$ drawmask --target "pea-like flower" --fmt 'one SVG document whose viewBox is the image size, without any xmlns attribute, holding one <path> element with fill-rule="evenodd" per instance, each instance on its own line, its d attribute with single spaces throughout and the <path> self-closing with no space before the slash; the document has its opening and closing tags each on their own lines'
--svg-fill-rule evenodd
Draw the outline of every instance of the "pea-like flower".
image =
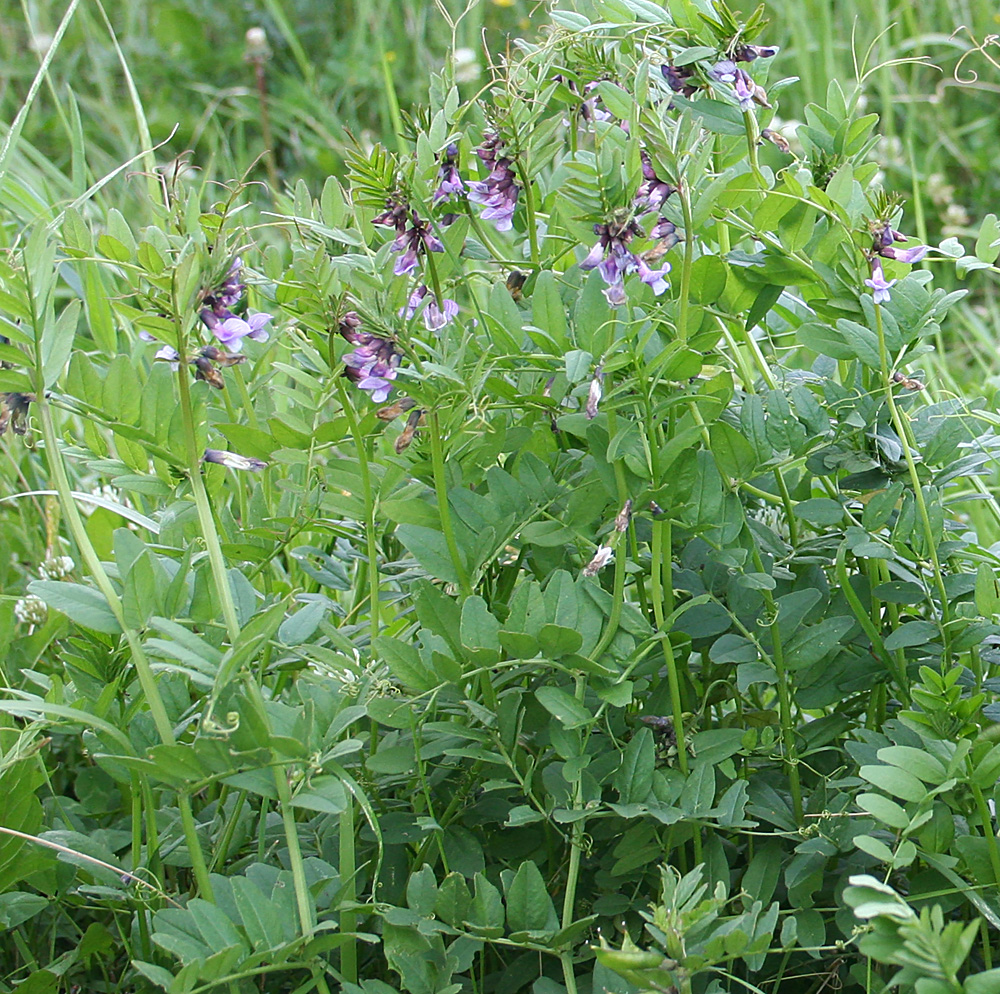
<svg viewBox="0 0 1000 994">
<path fill-rule="evenodd" d="M 458 171 L 457 159 L 459 150 L 455 143 L 451 143 L 446 148 L 438 171 L 438 186 L 433 196 L 433 202 L 437 203 L 465 193 L 465 185 Z"/>
<path fill-rule="evenodd" d="M 520 191 L 511 159 L 497 155 L 503 143 L 497 134 L 488 134 L 477 152 L 481 161 L 491 169 L 485 181 L 476 181 L 469 184 L 469 200 L 486 208 L 481 215 L 482 219 L 493 221 L 498 231 L 509 231 L 513 225 L 513 216 Z"/>
<path fill-rule="evenodd" d="M 392 245 L 392 250 L 400 255 L 392 269 L 394 276 L 403 276 L 417 268 L 417 260 L 421 252 L 444 252 L 444 246 L 439 238 L 432 234 L 427 222 L 420 219 L 416 211 L 413 211 L 410 226 L 397 236 Z"/>
<path fill-rule="evenodd" d="M 925 245 L 914 246 L 908 249 L 897 249 L 894 243 L 908 241 L 907 236 L 892 228 L 890 222 L 885 222 L 883 226 L 875 230 L 873 250 L 877 255 L 903 263 L 912 264 L 922 260 L 929 250 L 929 246 Z"/>
<path fill-rule="evenodd" d="M 218 464 L 234 470 L 243 471 L 258 472 L 266 467 L 267 463 L 259 459 L 245 456 L 229 451 L 213 449 L 206 449 L 203 456 L 203 461 Z"/>
<path fill-rule="evenodd" d="M 880 259 L 876 256 L 871 259 L 872 278 L 864 281 L 866 285 L 873 290 L 873 300 L 875 304 L 886 304 L 890 299 L 889 289 L 896 284 L 897 280 L 886 281 Z"/>
<path fill-rule="evenodd" d="M 344 357 L 345 367 L 344 374 L 362 390 L 370 391 L 373 402 L 384 404 L 391 392 L 401 359 L 394 342 L 360 330 L 360 319 L 355 312 L 347 312 L 339 322 L 339 333 L 356 348 Z"/>
<path fill-rule="evenodd" d="M 269 335 L 265 328 L 272 318 L 270 314 L 256 313 L 243 318 L 236 315 L 233 310 L 242 300 L 246 288 L 242 281 L 242 260 L 238 255 L 233 261 L 221 285 L 203 296 L 203 306 L 199 312 L 199 316 L 203 323 L 218 340 L 229 349 L 239 350 L 241 340 L 245 337 L 258 341 L 266 341 Z"/>
<path fill-rule="evenodd" d="M 699 88 L 693 80 L 695 74 L 689 66 L 677 67 L 664 63 L 661 67 L 661 72 L 668 85 L 673 92 L 681 94 L 686 97 L 692 96 Z"/>
<path fill-rule="evenodd" d="M 758 58 L 769 58 L 775 56 L 781 49 L 777 46 L 763 46 L 744 44 L 737 47 L 733 52 L 733 59 L 736 61 L 744 61 L 748 62 L 753 61 Z"/>
<path fill-rule="evenodd" d="M 439 330 L 457 317 L 459 310 L 458 304 L 454 300 L 447 298 L 442 298 L 440 308 L 435 297 L 432 294 L 423 309 L 422 316 L 426 328 L 431 331 Z M 429 293 L 429 288 L 425 285 L 420 285 L 414 290 L 409 299 L 406 307 L 400 309 L 399 314 L 407 320 L 411 320 Z"/>
<path fill-rule="evenodd" d="M 653 166 L 651 158 L 646 151 L 642 150 L 640 155 L 643 180 L 638 189 L 634 201 L 639 213 L 658 211 L 670 196 L 676 191 L 676 187 L 658 177 Z"/>
<path fill-rule="evenodd" d="M 669 263 L 664 263 L 663 268 L 656 270 L 650 268 L 646 261 L 629 250 L 628 245 L 634 236 L 644 237 L 644 233 L 633 218 L 622 222 L 615 221 L 595 224 L 594 231 L 599 237 L 589 254 L 579 265 L 584 270 L 599 268 L 603 279 L 610 286 L 604 293 L 611 306 L 619 306 L 625 303 L 626 298 L 623 279 L 626 274 L 637 271 L 641 280 L 652 288 L 654 295 L 659 296 L 670 287 L 664 276 L 671 268 Z"/>
<path fill-rule="evenodd" d="M 214 309 L 204 308 L 200 315 L 203 322 L 219 341 L 229 349 L 238 350 L 244 337 L 257 341 L 266 341 L 270 336 L 265 327 L 272 319 L 272 315 L 260 312 L 249 315 L 245 319 L 232 315 L 222 318 Z"/>
<path fill-rule="evenodd" d="M 751 110 L 755 102 L 763 107 L 770 107 L 765 91 L 762 86 L 756 83 L 748 73 L 737 65 L 733 59 L 724 59 L 714 65 L 707 70 L 708 76 L 715 82 L 732 84 L 740 109 L 745 112 Z"/>
</svg>

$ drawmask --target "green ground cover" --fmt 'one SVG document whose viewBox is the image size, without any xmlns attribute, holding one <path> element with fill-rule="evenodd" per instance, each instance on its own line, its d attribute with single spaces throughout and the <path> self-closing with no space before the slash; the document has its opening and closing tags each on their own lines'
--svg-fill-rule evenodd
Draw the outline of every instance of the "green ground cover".
<svg viewBox="0 0 1000 994">
<path fill-rule="evenodd" d="M 0 632 L 0 990 L 476 994 L 903 992 L 989 994 L 999 991 L 1000 521 L 998 450 L 996 89 L 1000 82 L 993 12 L 981 4 L 837 4 L 775 0 L 765 11 L 692 0 L 264 2 L 239 6 L 194 0 L 138 4 L 27 2 L 0 23 Z"/>
</svg>

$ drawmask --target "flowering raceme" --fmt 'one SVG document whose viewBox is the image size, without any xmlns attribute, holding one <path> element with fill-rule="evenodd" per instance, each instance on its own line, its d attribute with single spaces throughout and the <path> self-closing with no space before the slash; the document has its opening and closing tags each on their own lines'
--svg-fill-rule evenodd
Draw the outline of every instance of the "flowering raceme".
<svg viewBox="0 0 1000 994">
<path fill-rule="evenodd" d="M 655 171 L 650 157 L 646 151 L 642 150 L 640 154 L 643 181 L 638 188 L 634 203 L 641 213 L 659 211 L 668 198 L 676 191 L 676 187 L 658 177 Z"/>
<path fill-rule="evenodd" d="M 338 331 L 355 349 L 344 357 L 345 375 L 361 389 L 371 392 L 372 401 L 383 404 L 391 392 L 401 358 L 392 341 L 359 330 L 361 323 L 359 316 L 354 312 L 348 312 L 340 319 Z"/>
<path fill-rule="evenodd" d="M 457 164 L 458 148 L 455 143 L 450 143 L 446 149 L 438 172 L 438 186 L 433 196 L 433 203 L 437 203 L 465 193 L 465 185 L 459 173 Z"/>
<path fill-rule="evenodd" d="M 242 259 L 238 255 L 233 261 L 221 287 L 204 295 L 204 306 L 199 313 L 201 320 L 217 339 L 229 349 L 239 350 L 241 340 L 245 337 L 258 341 L 266 341 L 269 336 L 264 328 L 271 320 L 271 315 L 264 313 L 249 314 L 246 319 L 237 316 L 231 309 L 241 301 L 246 286 L 242 283 Z"/>
<path fill-rule="evenodd" d="M 458 304 L 454 300 L 447 298 L 442 298 L 440 308 L 435 298 L 432 294 L 423 309 L 422 316 L 426 328 L 432 332 L 441 329 L 455 318 L 459 312 Z M 400 309 L 399 314 L 407 320 L 412 319 L 429 293 L 427 285 L 420 285 L 414 290 L 409 299 L 406 307 Z"/>
<path fill-rule="evenodd" d="M 493 220 L 498 231 L 507 231 L 513 227 L 513 216 L 520 190 L 516 183 L 516 176 L 510 159 L 496 155 L 503 143 L 497 134 L 490 134 L 484 137 L 483 142 L 477 153 L 482 162 L 491 170 L 485 181 L 477 181 L 469 184 L 469 200 L 486 207 L 481 216 L 484 220 Z"/>
<path fill-rule="evenodd" d="M 869 257 L 872 273 L 871 278 L 864 281 L 867 286 L 872 289 L 874 304 L 887 304 L 890 299 L 889 289 L 896 284 L 897 280 L 886 280 L 881 260 L 885 258 L 906 264 L 913 264 L 923 259 L 929 250 L 929 245 L 920 245 L 905 249 L 897 249 L 894 243 L 907 241 L 907 237 L 891 227 L 891 223 L 887 221 L 874 228 L 874 241 Z"/>
<path fill-rule="evenodd" d="M 372 219 L 372 224 L 391 226 L 395 228 L 397 235 L 391 247 L 392 251 L 400 254 L 393 269 L 394 275 L 403 275 L 411 272 L 417 267 L 419 254 L 430 251 L 443 253 L 444 245 L 431 231 L 427 222 L 420 218 L 416 211 L 412 211 L 404 204 L 391 199 L 387 201 L 385 212 Z"/>
<path fill-rule="evenodd" d="M 627 273 L 638 272 L 641 280 L 649 285 L 657 297 L 670 287 L 664 277 L 670 270 L 670 264 L 666 262 L 660 270 L 651 269 L 642 257 L 636 255 L 627 247 L 634 236 L 644 237 L 644 233 L 633 218 L 623 222 L 596 223 L 593 231 L 600 237 L 586 258 L 579 264 L 581 269 L 588 270 L 598 267 L 604 280 L 609 286 L 604 293 L 610 305 L 619 306 L 626 302 L 623 278 Z"/>
<path fill-rule="evenodd" d="M 896 249 L 894 242 L 907 242 L 907 236 L 892 228 L 890 222 L 885 222 L 884 226 L 876 230 L 873 250 L 877 255 L 903 263 L 912 264 L 922 260 L 929 250 L 929 246 L 923 245 L 915 246 L 908 249 Z"/>
</svg>

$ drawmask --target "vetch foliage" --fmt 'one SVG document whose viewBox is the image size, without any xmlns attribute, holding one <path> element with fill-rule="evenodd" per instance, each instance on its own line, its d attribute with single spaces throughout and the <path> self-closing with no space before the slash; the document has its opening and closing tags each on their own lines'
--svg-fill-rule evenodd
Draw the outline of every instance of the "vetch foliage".
<svg viewBox="0 0 1000 994">
<path fill-rule="evenodd" d="M 934 287 L 935 267 L 994 270 L 996 218 L 986 218 L 976 251 L 908 244 L 898 196 L 879 187 L 874 115 L 861 114 L 859 88 L 834 83 L 797 132 L 799 153 L 768 129 L 791 81 L 767 78 L 776 53 L 762 9 L 741 20 L 722 3 L 561 0 L 540 36 L 496 55 L 492 83 L 473 98 L 441 74 L 391 145 L 355 148 L 346 178 L 272 191 L 276 208 L 257 216 L 241 183 L 222 189 L 173 172 L 151 186 L 148 224 L 92 209 L 87 194 L 12 226 L 0 260 L 1 386 L 18 513 L 36 517 L 5 612 L 0 915 L 17 938 L 0 953 L 5 985 L 77 983 L 103 989 L 345 991 L 349 994 L 796 990 L 986 994 L 994 983 L 1000 910 L 997 555 L 964 516 L 973 501 L 1000 522 L 1000 508 L 984 478 L 996 459 L 995 414 L 927 389 L 921 368 L 959 296 Z"/>
</svg>

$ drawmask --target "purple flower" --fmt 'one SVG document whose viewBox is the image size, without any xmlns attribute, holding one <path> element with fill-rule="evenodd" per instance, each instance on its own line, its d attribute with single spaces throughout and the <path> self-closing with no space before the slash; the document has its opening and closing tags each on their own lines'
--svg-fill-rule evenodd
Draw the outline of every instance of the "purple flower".
<svg viewBox="0 0 1000 994">
<path fill-rule="evenodd" d="M 241 257 L 236 256 L 233 261 L 221 287 L 217 292 L 218 300 L 223 307 L 230 308 L 236 305 L 240 300 L 245 289 L 245 285 L 240 282 L 243 263 Z"/>
<path fill-rule="evenodd" d="M 637 271 L 641 280 L 651 287 L 655 296 L 659 296 L 669 288 L 669 283 L 663 278 L 671 270 L 670 263 L 666 263 L 662 269 L 656 270 L 651 269 L 641 257 L 637 257 Z"/>
<path fill-rule="evenodd" d="M 433 294 L 423 310 L 423 320 L 426 328 L 431 331 L 439 330 L 457 317 L 459 310 L 457 303 L 453 300 L 446 298 L 442 298 L 440 309 Z M 399 314 L 408 321 L 415 315 L 423 300 L 427 297 L 429 290 L 425 284 L 417 287 L 411 295 L 406 307 L 400 309 Z"/>
<path fill-rule="evenodd" d="M 392 380 L 396 377 L 401 358 L 392 341 L 359 330 L 361 321 L 355 312 L 349 312 L 340 319 L 339 332 L 355 349 L 344 357 L 345 367 L 344 374 L 361 389 L 371 391 L 373 402 L 384 403 L 393 387 Z"/>
<path fill-rule="evenodd" d="M 753 81 L 746 72 L 742 70 L 738 70 L 734 84 L 734 88 L 738 101 L 740 109 L 745 112 L 752 110 L 754 98 Z"/>
<path fill-rule="evenodd" d="M 392 251 L 400 254 L 393 269 L 394 275 L 404 275 L 411 272 L 417 267 L 419 254 L 423 251 L 444 252 L 444 247 L 442 242 L 432 234 L 428 226 L 413 211 L 411 227 L 399 234 L 392 244 Z"/>
<path fill-rule="evenodd" d="M 591 97 L 587 96 L 600 84 L 596 81 L 584 84 L 582 97 L 578 110 L 579 119 L 583 122 L 600 121 L 604 122 L 614 120 L 613 115 L 608 111 L 598 106 L 599 95 Z M 581 96 L 579 87 L 573 79 L 565 79 L 560 73 L 553 78 L 559 82 L 565 82 L 569 91 L 577 97 Z M 567 119 L 563 119 L 563 125 L 569 127 L 571 122 Z M 623 126 L 627 129 L 627 122 Z"/>
<path fill-rule="evenodd" d="M 390 197 L 386 202 L 386 208 L 384 212 L 372 219 L 371 224 L 395 227 L 397 234 L 401 234 L 405 229 L 409 214 L 409 210 L 405 203 Z"/>
<path fill-rule="evenodd" d="M 667 199 L 675 192 L 676 188 L 666 181 L 659 178 L 654 169 L 650 157 L 646 151 L 642 150 L 640 154 L 643 181 L 638 188 L 634 202 L 640 213 L 644 213 L 660 209 Z"/>
<path fill-rule="evenodd" d="M 409 209 L 405 203 L 390 198 L 387 202 L 385 211 L 372 220 L 373 224 L 392 226 L 396 229 L 397 236 L 391 246 L 392 252 L 401 253 L 394 266 L 394 275 L 403 275 L 413 271 L 417 266 L 419 253 L 428 251 L 443 252 L 445 248 L 438 238 L 433 235 L 428 225 L 416 212 Z"/>
<path fill-rule="evenodd" d="M 433 203 L 449 199 L 453 196 L 462 195 L 465 191 L 465 186 L 459 174 L 457 164 L 458 148 L 456 144 L 452 143 L 447 146 L 440 165 L 438 175 L 438 186 L 433 196 Z"/>
<path fill-rule="evenodd" d="M 179 355 L 173 347 L 168 345 L 164 345 L 154 354 L 154 359 L 170 362 L 172 370 L 176 371 L 179 367 Z"/>
<path fill-rule="evenodd" d="M 221 285 L 203 296 L 203 306 L 199 313 L 201 321 L 217 339 L 228 348 L 238 349 L 240 340 L 245 337 L 265 342 L 269 336 L 263 327 L 272 319 L 270 314 L 258 313 L 242 318 L 232 312 L 242 299 L 246 288 L 241 281 L 242 260 L 238 255 L 233 261 Z"/>
<path fill-rule="evenodd" d="M 890 222 L 885 222 L 883 227 L 876 230 L 874 239 L 873 250 L 879 256 L 907 264 L 913 264 L 924 258 L 930 247 L 925 245 L 914 246 L 908 249 L 896 249 L 894 242 L 903 242 L 907 240 L 907 236 L 892 228 Z"/>
<path fill-rule="evenodd" d="M 741 110 L 745 112 L 751 110 L 754 102 L 766 107 L 771 107 L 767 100 L 766 91 L 750 77 L 746 71 L 738 67 L 733 59 L 724 59 L 708 69 L 707 74 L 715 82 L 732 84 Z"/>
<path fill-rule="evenodd" d="M 483 163 L 491 169 L 485 181 L 470 182 L 468 199 L 487 208 L 481 214 L 482 219 L 494 221 L 498 231 L 507 231 L 513 227 L 513 216 L 520 190 L 516 183 L 516 176 L 510 159 L 503 157 L 497 157 L 497 152 L 502 145 L 500 138 L 494 134 L 485 136 L 481 147 L 477 150 L 477 154 Z"/>
<path fill-rule="evenodd" d="M 890 298 L 889 289 L 896 284 L 897 280 L 886 281 L 881 262 L 877 256 L 870 260 L 872 272 L 872 278 L 864 281 L 866 285 L 873 290 L 873 300 L 875 304 L 884 304 L 889 302 Z"/>
<path fill-rule="evenodd" d="M 608 285 L 605 296 L 611 306 L 620 306 L 626 302 L 623 277 L 632 272 L 638 272 L 641 280 L 649 285 L 657 296 L 665 292 L 669 285 L 663 276 L 671 270 L 668 262 L 662 269 L 654 270 L 642 259 L 629 250 L 628 245 L 634 236 L 643 237 L 644 233 L 633 218 L 623 223 L 614 221 L 595 224 L 593 228 L 599 239 L 585 259 L 580 262 L 580 268 L 586 270 L 597 268 Z"/>
<path fill-rule="evenodd" d="M 266 467 L 267 463 L 259 459 L 248 457 L 232 452 L 213 449 L 206 449 L 203 456 L 203 461 L 219 464 L 234 470 L 257 472 Z"/>
<path fill-rule="evenodd" d="M 748 62 L 753 61 L 758 58 L 770 58 L 777 54 L 781 49 L 777 46 L 761 46 L 744 44 L 736 48 L 733 53 L 733 59 L 736 61 L 744 61 Z"/>
<path fill-rule="evenodd" d="M 693 71 L 690 67 L 676 67 L 665 64 L 661 66 L 661 72 L 671 90 L 676 93 L 680 93 L 687 98 L 697 92 L 698 86 L 692 83 Z"/>
<path fill-rule="evenodd" d="M 669 249 L 679 241 L 679 237 L 676 234 L 676 226 L 665 217 L 660 216 L 650 233 L 650 237 L 667 243 L 664 249 Z"/>
<path fill-rule="evenodd" d="M 730 59 L 725 59 L 710 67 L 707 71 L 708 76 L 713 80 L 717 82 L 722 82 L 731 83 L 735 82 L 739 70 L 734 61 Z"/>
<path fill-rule="evenodd" d="M 247 337 L 256 341 L 266 341 L 270 335 L 263 327 L 272 319 L 271 315 L 264 313 L 256 313 L 248 316 L 245 320 L 235 316 L 231 316 L 221 321 L 210 324 L 203 313 L 202 318 L 219 341 L 228 348 L 239 350 L 242 338 Z"/>
</svg>

